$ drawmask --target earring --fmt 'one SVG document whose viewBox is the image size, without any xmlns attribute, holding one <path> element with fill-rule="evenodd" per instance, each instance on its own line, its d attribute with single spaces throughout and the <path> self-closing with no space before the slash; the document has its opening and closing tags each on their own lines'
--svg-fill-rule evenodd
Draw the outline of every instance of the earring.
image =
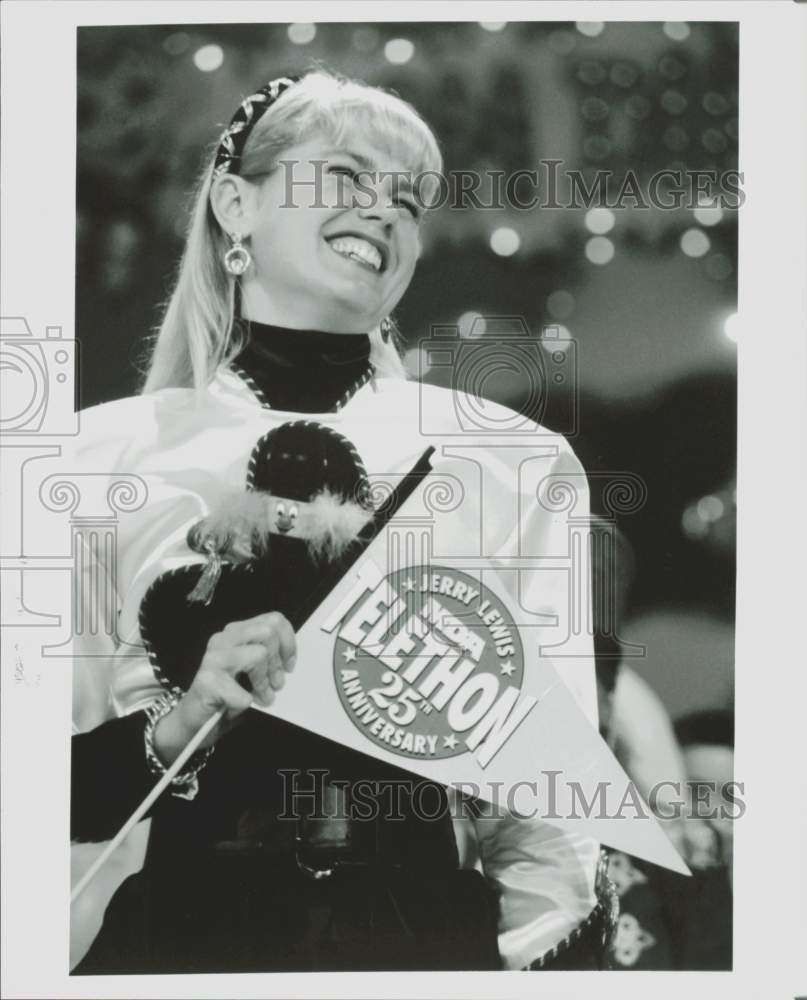
<svg viewBox="0 0 807 1000">
<path fill-rule="evenodd" d="M 236 232 L 231 237 L 233 244 L 229 250 L 225 253 L 223 260 L 224 265 L 228 273 L 236 277 L 243 275 L 250 265 L 252 261 L 250 253 L 242 244 L 240 234 Z"/>
<path fill-rule="evenodd" d="M 380 329 L 381 337 L 384 343 L 389 343 L 393 328 L 392 323 L 388 316 L 380 321 Z"/>
</svg>

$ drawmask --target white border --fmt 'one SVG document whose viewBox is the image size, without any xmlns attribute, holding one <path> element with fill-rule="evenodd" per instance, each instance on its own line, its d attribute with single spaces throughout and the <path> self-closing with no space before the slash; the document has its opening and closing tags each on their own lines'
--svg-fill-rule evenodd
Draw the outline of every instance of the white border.
<svg viewBox="0 0 807 1000">
<path fill-rule="evenodd" d="M 354 20 L 739 20 L 741 24 L 741 168 L 748 198 L 740 222 L 740 350 L 739 574 L 737 646 L 737 777 L 746 782 L 747 815 L 735 825 L 735 968 L 733 973 L 521 974 L 517 973 L 278 975 L 67 978 L 67 746 L 70 693 L 68 671 L 51 672 L 35 690 L 12 686 L 13 661 L 3 665 L 3 997 L 389 996 L 506 997 L 590 995 L 630 997 L 791 998 L 807 991 L 803 957 L 807 917 L 804 840 L 807 832 L 807 800 L 801 739 L 804 699 L 802 646 L 806 504 L 804 467 L 807 300 L 805 101 L 807 94 L 807 5 L 784 0 L 741 3 L 433 3 L 180 3 L 9 0 L 2 5 L 2 314 L 25 316 L 36 333 L 55 323 L 73 336 L 75 217 L 75 27 L 79 24 Z"/>
</svg>

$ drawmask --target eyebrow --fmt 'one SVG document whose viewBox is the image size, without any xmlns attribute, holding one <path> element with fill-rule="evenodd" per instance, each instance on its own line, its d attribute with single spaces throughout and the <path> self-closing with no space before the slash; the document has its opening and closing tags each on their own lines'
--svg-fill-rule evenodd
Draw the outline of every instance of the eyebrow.
<svg viewBox="0 0 807 1000">
<path fill-rule="evenodd" d="M 373 159 L 360 152 L 347 148 L 337 148 L 339 147 L 324 151 L 326 156 L 336 154 L 345 155 L 353 159 L 364 170 L 371 173 L 390 174 L 394 175 L 397 183 L 403 187 L 412 194 L 414 188 L 410 178 L 411 171 L 407 170 L 401 171 L 383 171 Z"/>
</svg>

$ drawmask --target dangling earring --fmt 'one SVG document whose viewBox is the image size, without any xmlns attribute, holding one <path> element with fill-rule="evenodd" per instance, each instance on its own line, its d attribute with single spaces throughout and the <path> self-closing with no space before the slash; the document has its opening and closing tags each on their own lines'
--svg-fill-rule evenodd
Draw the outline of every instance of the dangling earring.
<svg viewBox="0 0 807 1000">
<path fill-rule="evenodd" d="M 382 340 L 385 344 L 389 343 L 393 328 L 391 321 L 387 316 L 380 321 L 380 331 Z"/>
<path fill-rule="evenodd" d="M 225 253 L 223 260 L 224 265 L 228 273 L 236 277 L 243 275 L 250 265 L 252 261 L 250 253 L 243 245 L 241 241 L 241 235 L 237 232 L 232 234 L 231 238 L 233 243 L 232 247 Z"/>
</svg>

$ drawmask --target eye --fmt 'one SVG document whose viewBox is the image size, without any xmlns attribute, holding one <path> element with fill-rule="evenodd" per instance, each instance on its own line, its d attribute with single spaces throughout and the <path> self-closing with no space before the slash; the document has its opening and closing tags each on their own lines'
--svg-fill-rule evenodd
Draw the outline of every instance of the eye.
<svg viewBox="0 0 807 1000">
<path fill-rule="evenodd" d="M 292 522 L 296 521 L 298 514 L 298 510 L 296 506 L 292 506 L 289 511 L 289 518 Z"/>
<path fill-rule="evenodd" d="M 330 165 L 328 168 L 328 173 L 348 178 L 351 180 L 355 180 L 359 172 L 355 168 L 345 165 Z"/>
<path fill-rule="evenodd" d="M 411 216 L 414 220 L 418 221 L 421 216 L 420 208 L 414 201 L 407 198 L 399 198 L 397 201 L 398 207 L 403 207 Z"/>
<path fill-rule="evenodd" d="M 275 512 L 277 516 L 281 517 L 285 515 L 285 505 L 281 502 L 277 502 L 275 506 Z"/>
</svg>

